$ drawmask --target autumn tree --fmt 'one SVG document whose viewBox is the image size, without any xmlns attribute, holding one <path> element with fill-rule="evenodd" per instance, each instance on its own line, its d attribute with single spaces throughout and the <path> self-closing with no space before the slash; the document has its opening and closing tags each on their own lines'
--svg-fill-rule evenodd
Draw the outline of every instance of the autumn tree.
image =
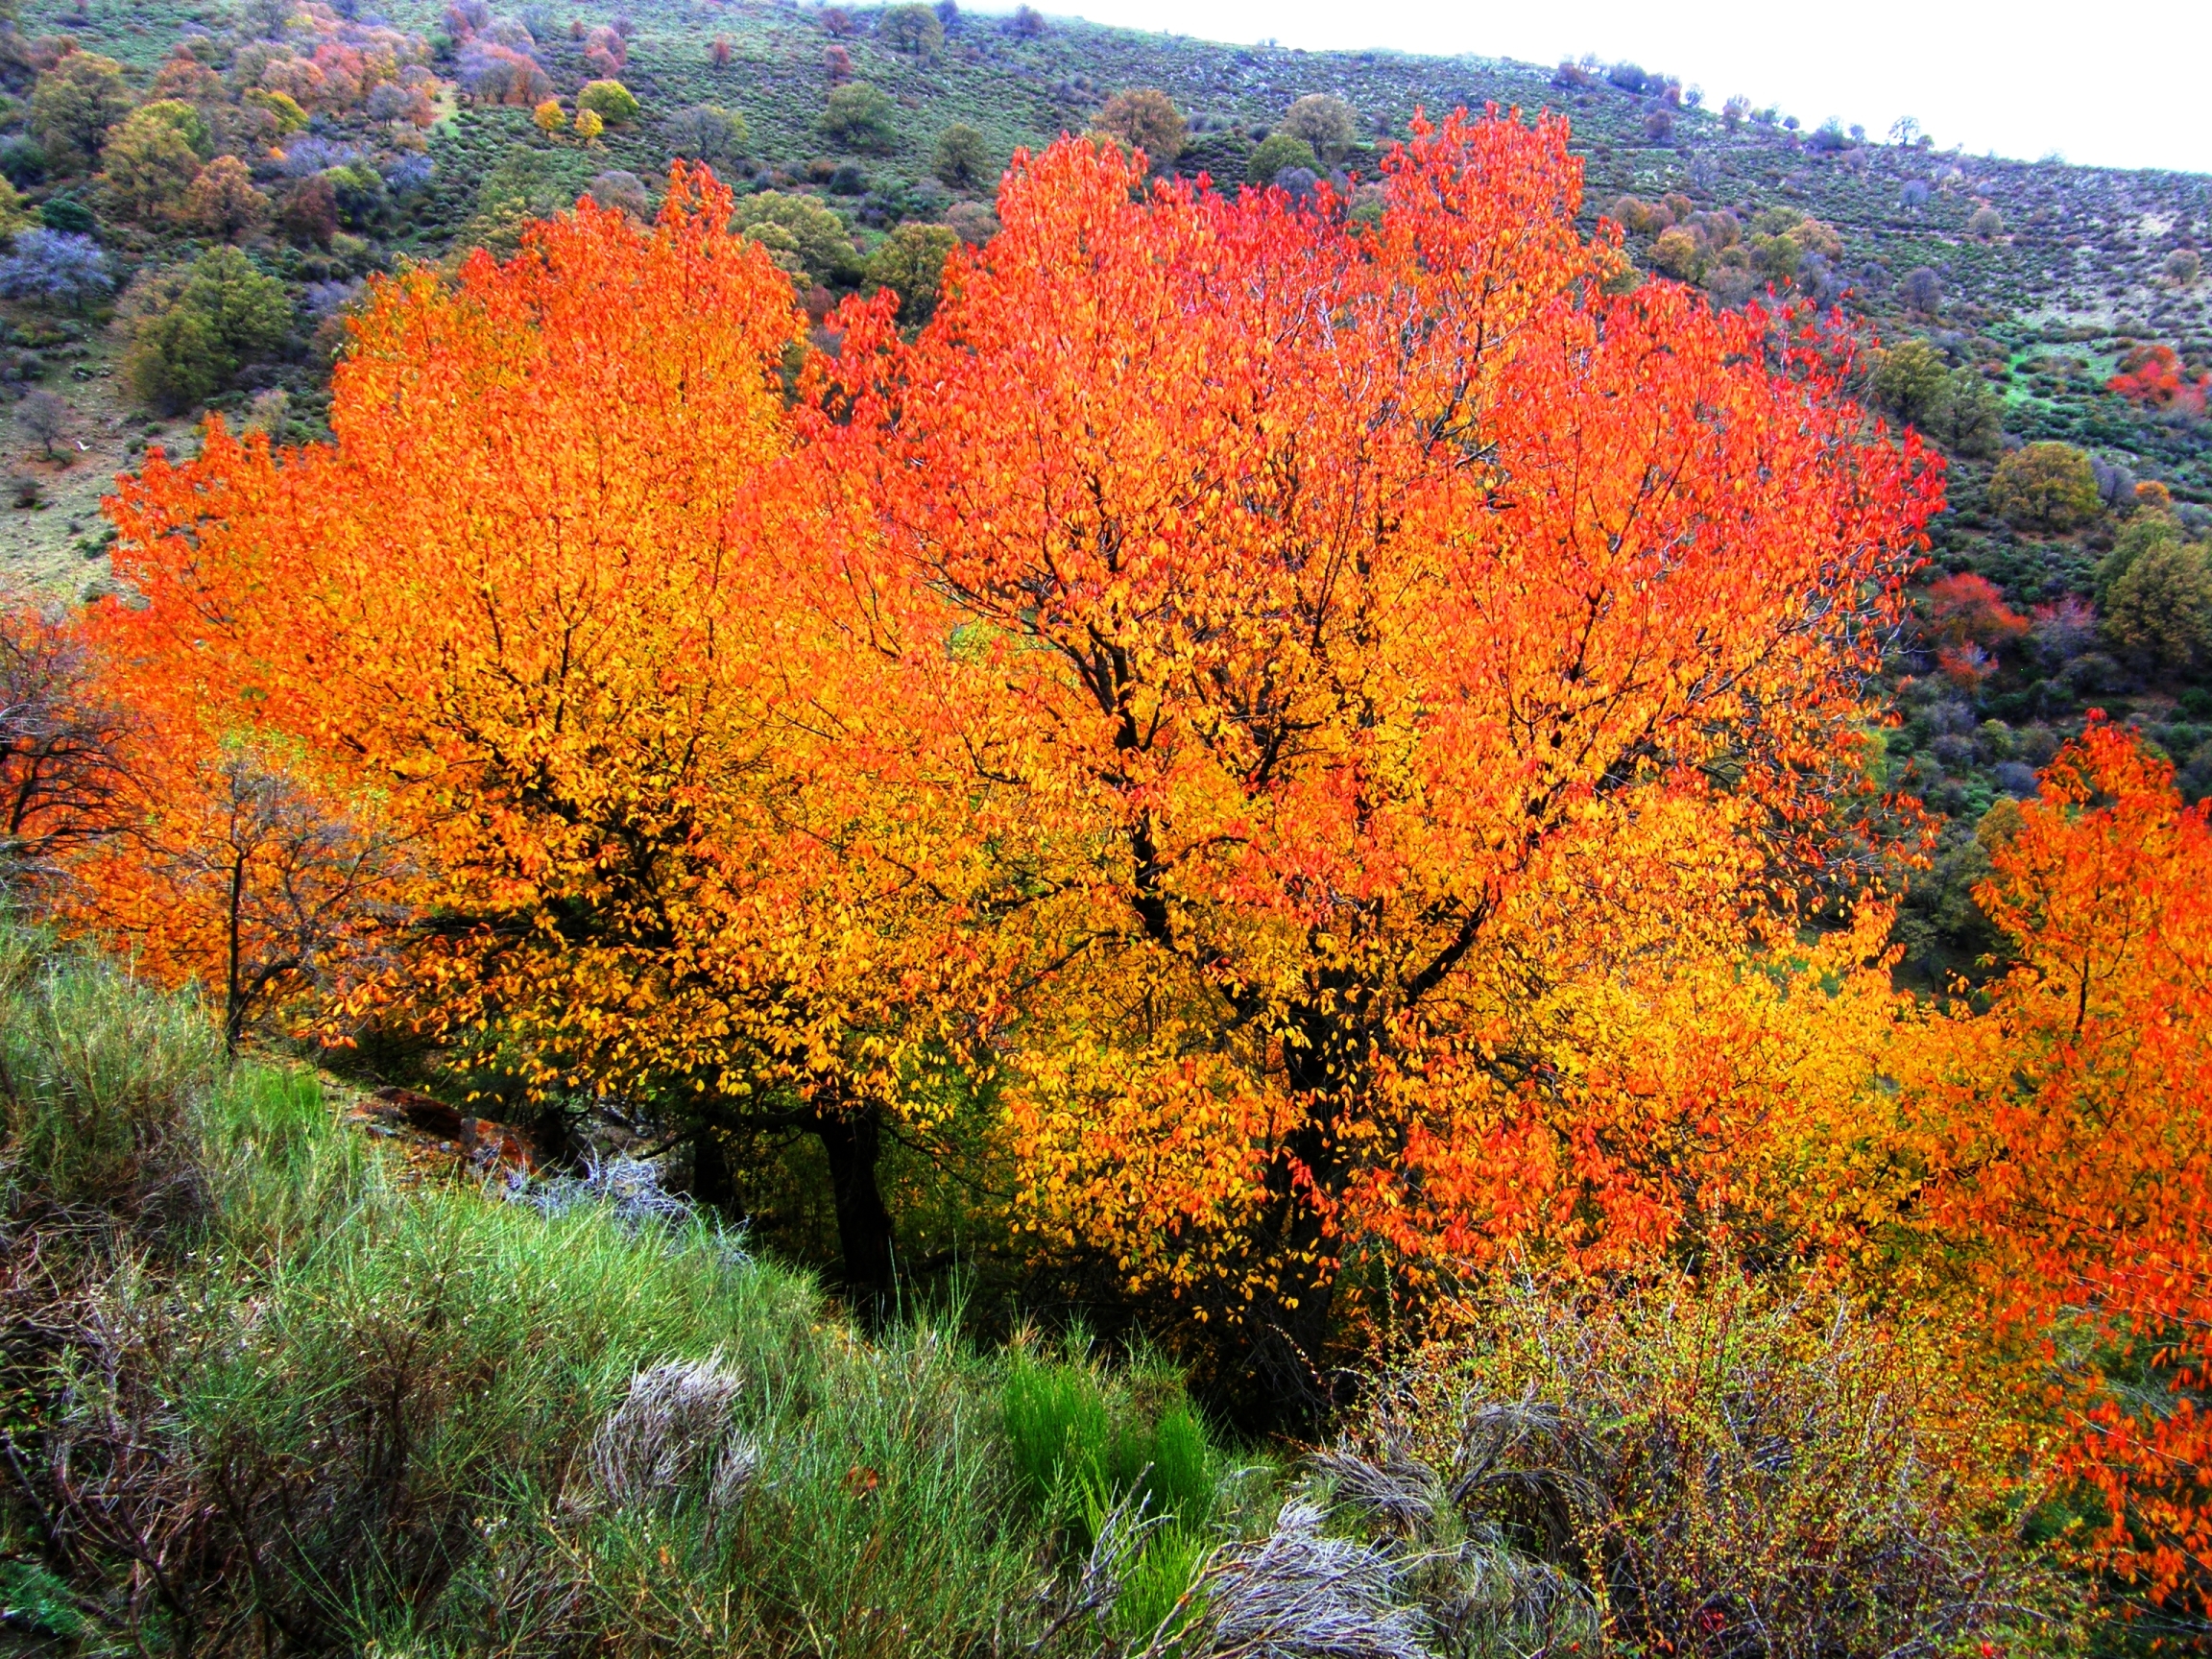
<svg viewBox="0 0 2212 1659">
<path fill-rule="evenodd" d="M 1861 788 L 1865 685 L 1937 487 L 1918 445 L 1875 440 L 1789 316 L 1719 316 L 1667 284 L 1606 298 L 1620 252 L 1575 231 L 1580 181 L 1562 123 L 1453 119 L 1390 158 L 1378 227 L 1143 180 L 1120 153 L 1074 142 L 1019 160 L 1000 196 L 1001 234 L 974 255 L 910 353 L 850 312 L 837 382 L 875 387 L 841 429 L 858 473 L 878 442 L 906 458 L 878 471 L 892 533 L 956 618 L 956 649 L 929 668 L 974 760 L 973 809 L 1033 893 L 1030 955 L 1061 965 L 1033 990 L 1002 1074 L 1024 1165 L 1024 1213 L 1043 1238 L 1101 1252 L 1126 1287 L 1229 1324 L 1281 1403 L 1304 1398 L 1347 1259 L 1441 1260 L 1544 1236 L 1570 1249 L 1651 1246 L 1701 1225 L 1689 1148 L 1717 1148 L 1774 1077 L 1712 1032 L 1755 1030 L 1767 1016 L 1707 1014 L 1654 1051 L 1651 1007 L 1694 1012 L 1763 944 L 1794 938 L 1794 904 L 1829 851 L 1822 829 Z"/>
<path fill-rule="evenodd" d="M 2157 1593 L 2201 1610 L 2212 1588 L 2211 1427 L 2199 1405 L 2212 1380 L 2212 836 L 2204 806 L 2183 808 L 2169 766 L 2107 723 L 2096 721 L 2054 763 L 1990 854 L 1994 875 L 1976 894 L 2017 965 L 1985 990 L 1986 1013 L 1961 1008 L 1926 1030 L 1933 1056 L 1920 1070 L 1910 1046 L 1891 1057 L 1925 1128 L 1928 1182 L 1913 1210 L 1947 1243 L 1951 1269 L 1970 1275 L 1980 1298 L 1974 1311 L 1999 1334 L 2024 1339 L 2023 1389 L 2035 1400 L 2057 1388 L 2074 1438 L 2070 1465 L 2107 1500 L 2098 1552 Z M 2161 1401 L 2111 1368 L 2145 1364 L 2172 1389 Z M 2044 1344 L 2064 1337 L 2071 1363 L 2054 1373 Z"/>
<path fill-rule="evenodd" d="M 840 525 L 850 487 L 795 451 L 780 374 L 805 325 L 785 274 L 734 229 L 730 193 L 679 164 L 657 228 L 589 203 L 529 231 L 508 263 L 478 252 L 450 281 L 424 268 L 377 285 L 333 380 L 333 445 L 281 454 L 211 425 L 197 462 L 152 461 L 117 502 L 118 565 L 148 605 L 104 607 L 97 623 L 110 658 L 173 704 L 210 710 L 211 740 L 177 746 L 218 778 L 231 733 L 285 734 L 328 780 L 319 799 L 379 801 L 380 820 L 406 830 L 413 869 L 397 898 L 415 919 L 389 974 L 359 994 L 471 1064 L 501 1066 L 538 1098 L 600 1094 L 646 1103 L 690 1132 L 701 1195 L 727 1199 L 731 1161 L 767 1133 L 811 1134 L 825 1149 L 849 1281 L 870 1294 L 890 1286 L 893 1238 L 874 1165 L 887 1123 L 920 1135 L 957 1092 L 933 1085 L 1001 994 L 962 918 L 974 896 L 974 825 L 950 793 L 920 790 L 926 747 L 896 740 L 929 706 L 899 673 L 902 599 Z"/>
<path fill-rule="evenodd" d="M 0 859 L 12 878 L 50 875 L 69 856 L 115 833 L 124 821 L 123 798 L 128 792 L 127 750 L 132 722 L 109 688 L 102 685 L 94 664 L 72 628 L 18 602 L 0 612 Z"/>
<path fill-rule="evenodd" d="M 231 240 L 259 228 L 268 216 L 268 201 L 252 183 L 251 169 L 235 156 L 219 156 L 200 171 L 186 190 L 181 206 L 181 219 L 191 228 L 225 240 Z"/>
</svg>

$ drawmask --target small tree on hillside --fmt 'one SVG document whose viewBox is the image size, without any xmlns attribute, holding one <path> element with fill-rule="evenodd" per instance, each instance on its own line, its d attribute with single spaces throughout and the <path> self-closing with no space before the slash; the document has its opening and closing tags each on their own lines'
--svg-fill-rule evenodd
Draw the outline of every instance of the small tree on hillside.
<svg viewBox="0 0 2212 1659">
<path fill-rule="evenodd" d="M 1341 99 L 1328 94 L 1309 94 L 1292 103 L 1278 130 L 1307 143 L 1321 160 L 1332 162 L 1341 158 L 1357 136 L 1357 116 L 1351 106 Z"/>
<path fill-rule="evenodd" d="M 1142 151 L 1154 166 L 1168 166 L 1182 154 L 1188 134 L 1188 123 L 1165 92 L 1149 87 L 1123 90 L 1108 100 L 1094 123 L 1094 130 L 1112 137 L 1130 149 Z"/>
</svg>

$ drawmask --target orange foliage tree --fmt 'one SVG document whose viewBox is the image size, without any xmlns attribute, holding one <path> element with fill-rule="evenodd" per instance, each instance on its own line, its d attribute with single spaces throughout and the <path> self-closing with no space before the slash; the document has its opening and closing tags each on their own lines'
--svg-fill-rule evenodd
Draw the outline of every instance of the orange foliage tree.
<svg viewBox="0 0 2212 1659">
<path fill-rule="evenodd" d="M 1800 899 L 1838 870 L 1832 830 L 1863 787 L 1864 690 L 1939 490 L 1936 462 L 1862 418 L 1792 315 L 1718 316 L 1671 284 L 1610 296 L 1620 252 L 1575 231 L 1580 180 L 1562 122 L 1453 118 L 1390 157 L 1375 228 L 1266 192 L 1230 200 L 1176 181 L 1151 187 L 1112 149 L 1069 141 L 1013 167 L 989 248 L 955 257 L 935 321 L 904 349 L 877 313 L 849 312 L 837 378 L 852 418 L 823 442 L 878 479 L 886 536 L 958 623 L 935 676 L 984 798 L 1025 815 L 1030 954 L 1058 966 L 1027 998 L 1004 1073 L 1029 1220 L 1043 1236 L 1106 1251 L 1129 1288 L 1174 1293 L 1202 1319 L 1240 1318 L 1287 1388 L 1330 1338 L 1334 1283 L 1349 1257 L 1460 1258 L 1537 1235 L 1594 1251 L 1673 1240 L 1719 1207 L 1743 1135 L 1787 1094 L 1792 1069 L 1720 963 L 1794 938 Z M 1704 1016 L 1653 1047 L 1657 1006 Z"/>
<path fill-rule="evenodd" d="M 891 1236 L 873 1169 L 883 1115 L 918 1098 L 991 1002 L 961 932 L 971 887 L 964 819 L 917 790 L 898 675 L 880 672 L 901 617 L 840 555 L 827 485 L 795 456 L 779 372 L 805 328 L 787 279 L 756 245 L 731 233 L 728 191 L 680 169 L 660 225 L 648 232 L 591 204 L 532 229 L 511 262 L 477 254 L 451 283 L 422 270 L 379 286 L 334 380 L 334 445 L 283 455 L 210 425 L 197 462 L 152 461 L 114 502 L 119 567 L 149 603 L 104 608 L 95 629 L 117 672 L 205 713 L 200 756 L 235 732 L 283 733 L 410 835 L 404 950 L 337 1019 L 374 1001 L 471 1062 L 506 1069 L 539 1098 L 592 1093 L 646 1099 L 694 1128 L 700 1184 L 711 1198 L 734 1138 L 768 1128 L 816 1133 L 828 1150 L 851 1278 L 886 1285 Z M 174 861 L 139 864 L 141 887 L 174 885 Z"/>
<path fill-rule="evenodd" d="M 2212 1583 L 2212 1423 L 2201 1404 L 2212 1386 L 2212 845 L 2205 805 L 2183 808 L 2169 766 L 2107 723 L 2097 720 L 2046 769 L 2039 799 L 2022 804 L 2016 829 L 1991 853 L 1995 874 L 1976 897 L 2008 942 L 2016 966 L 1986 989 L 1986 1010 L 1960 1009 L 1927 1025 L 1917 1040 L 1934 1046 L 1911 1091 L 1928 1137 L 1927 1223 L 1949 1242 L 1948 1260 L 1971 1268 L 1984 1317 L 2028 1339 L 2037 1388 L 2058 1359 L 2075 1430 L 2072 1463 L 2108 1501 L 2101 1551 L 2118 1570 L 2202 1611 Z M 2167 1397 L 2140 1388 L 2143 1375 L 2164 1380 Z M 1890 1064 L 1910 1075 L 1910 1045 Z"/>
</svg>

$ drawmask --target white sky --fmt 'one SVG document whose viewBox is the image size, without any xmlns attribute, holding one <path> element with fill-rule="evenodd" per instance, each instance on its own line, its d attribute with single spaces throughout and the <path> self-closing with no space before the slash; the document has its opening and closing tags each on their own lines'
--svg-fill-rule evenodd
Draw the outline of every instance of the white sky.
<svg viewBox="0 0 2212 1659">
<path fill-rule="evenodd" d="M 2212 172 L 2212 110 L 2200 88 L 2212 53 L 2212 0 L 2118 0 L 2106 5 L 2031 0 L 1879 0 L 1874 4 L 1784 5 L 1747 0 L 1581 0 L 1576 4 L 1472 5 L 1422 0 L 1033 0 L 1042 12 L 1224 41 L 1252 42 L 1270 36 L 1286 46 L 1468 53 L 1548 64 L 1591 51 L 1608 62 L 1627 59 L 1703 87 L 1712 108 L 1737 91 L 1800 118 L 1809 131 L 1831 115 L 1882 135 L 1900 115 L 1915 116 L 1940 146 L 2035 160 L 2055 151 L 2076 163 Z M 979 9 L 1011 9 L 1008 0 L 980 0 Z"/>
</svg>

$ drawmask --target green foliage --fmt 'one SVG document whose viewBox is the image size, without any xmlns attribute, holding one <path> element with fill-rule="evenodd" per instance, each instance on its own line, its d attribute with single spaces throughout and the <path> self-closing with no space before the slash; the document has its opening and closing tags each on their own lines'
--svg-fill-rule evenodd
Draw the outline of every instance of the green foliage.
<svg viewBox="0 0 2212 1659">
<path fill-rule="evenodd" d="M 1992 473 L 1987 496 L 1992 509 L 2013 525 L 2061 534 L 2092 521 L 2100 513 L 2102 502 L 2088 454 L 2071 445 L 2048 441 L 2030 444 L 2003 458 Z"/>
<path fill-rule="evenodd" d="M 956 122 L 940 134 L 934 150 L 932 168 L 934 175 L 945 183 L 955 188 L 971 188 L 984 181 L 988 169 L 988 153 L 983 135 L 974 128 Z"/>
<path fill-rule="evenodd" d="M 74 51 L 38 80 L 32 97 L 31 125 L 51 168 L 63 173 L 86 171 L 98 163 L 109 128 L 129 115 L 133 105 L 117 61 L 96 54 Z"/>
<path fill-rule="evenodd" d="M 736 227 L 776 252 L 789 255 L 802 273 L 816 282 L 848 281 L 858 276 L 862 267 L 848 229 L 835 213 L 814 197 L 768 191 L 738 199 L 733 220 Z"/>
<path fill-rule="evenodd" d="M 2183 674 L 2212 659 L 2212 573 L 2203 545 L 2170 537 L 2151 541 L 2136 549 L 2107 589 L 2102 630 L 2116 651 L 2157 670 Z"/>
<path fill-rule="evenodd" d="M 888 7 L 883 12 L 878 27 L 878 37 L 889 51 L 926 60 L 934 60 L 942 50 L 945 38 L 943 24 L 931 6 L 909 1 Z"/>
<path fill-rule="evenodd" d="M 124 375 L 134 397 L 154 407 L 175 411 L 200 404 L 225 388 L 243 364 L 270 354 L 284 339 L 292 325 L 292 302 L 281 281 L 261 272 L 238 248 L 222 246 L 204 252 L 185 272 L 157 278 L 134 293 L 132 303 L 132 343 L 125 356 Z"/>
<path fill-rule="evenodd" d="M 1113 1416 L 1098 1380 L 1089 1368 L 1077 1363 L 1039 1361 L 1024 1356 L 1016 1359 L 1001 1388 L 1001 1410 L 1007 1455 L 1021 1492 L 1035 1510 L 1048 1522 L 1065 1523 L 1081 1513 L 1086 1497 L 1104 1491 L 1116 1446 Z"/>
<path fill-rule="evenodd" d="M 1253 151 L 1247 165 L 1246 181 L 1258 185 L 1269 185 L 1284 169 L 1294 167 L 1312 169 L 1318 167 L 1318 159 L 1311 146 L 1304 140 L 1286 132 L 1277 132 L 1264 140 Z"/>
<path fill-rule="evenodd" d="M 104 156 L 103 184 L 114 211 L 123 218 L 151 220 L 175 212 L 200 172 L 211 140 L 205 118 L 193 106 L 175 100 L 160 100 L 141 107 L 109 132 Z"/>
<path fill-rule="evenodd" d="M 1877 354 L 1872 378 L 1872 393 L 1879 405 L 1901 420 L 1916 425 L 1924 423 L 1945 394 L 1949 381 L 1949 371 L 1942 354 L 1925 340 L 1911 337 Z"/>
<path fill-rule="evenodd" d="M 1921 421 L 1924 431 L 1952 454 L 1984 459 L 1998 455 L 2003 444 L 2003 404 L 1978 373 L 1962 368 L 1945 374 L 1936 397 Z"/>
<path fill-rule="evenodd" d="M 898 107 L 888 95 L 871 84 L 854 82 L 830 88 L 822 120 L 823 131 L 833 140 L 855 151 L 888 152 L 898 138 Z"/>
<path fill-rule="evenodd" d="M 598 115 L 610 127 L 624 127 L 636 121 L 640 111 L 639 102 L 620 81 L 606 79 L 587 83 L 575 96 L 579 109 L 588 109 Z"/>
<path fill-rule="evenodd" d="M 960 238 L 947 226 L 907 223 L 897 227 L 867 261 L 868 279 L 892 289 L 900 296 L 900 321 L 910 325 L 925 322 L 932 314 L 941 296 L 944 265 Z"/>
</svg>

